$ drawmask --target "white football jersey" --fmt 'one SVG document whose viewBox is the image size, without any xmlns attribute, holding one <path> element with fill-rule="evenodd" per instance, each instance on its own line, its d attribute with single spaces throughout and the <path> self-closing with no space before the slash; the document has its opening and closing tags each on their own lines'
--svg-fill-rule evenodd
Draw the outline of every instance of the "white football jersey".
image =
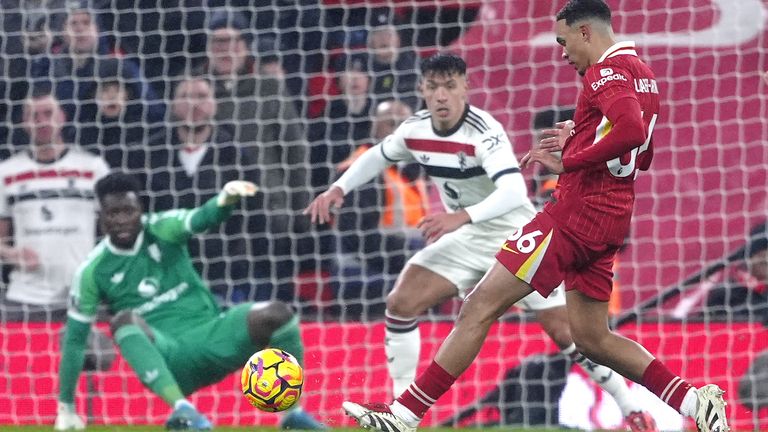
<svg viewBox="0 0 768 432">
<path fill-rule="evenodd" d="M 494 181 L 501 176 L 520 172 L 520 168 L 507 135 L 502 125 L 486 112 L 468 104 L 464 114 L 458 125 L 442 134 L 433 128 L 429 111 L 423 109 L 401 124 L 398 129 L 381 143 L 381 150 L 385 158 L 392 162 L 415 161 L 424 167 L 438 188 L 443 205 L 448 212 L 453 212 L 479 203 L 496 190 Z M 492 229 L 504 231 L 522 226 L 533 218 L 535 211 L 530 201 L 525 197 L 523 205 L 500 217 L 477 224 L 482 229 Z"/>
<path fill-rule="evenodd" d="M 0 163 L 0 217 L 9 218 L 13 226 L 15 247 L 28 247 L 38 255 L 40 266 L 36 271 L 12 270 L 6 298 L 18 302 L 42 305 L 65 305 L 73 275 L 95 245 L 97 201 L 94 190 L 96 181 L 107 174 L 109 169 L 106 163 L 100 158 L 75 147 L 71 147 L 56 161 L 45 163 L 34 160 L 28 151 L 21 152 Z"/>
</svg>

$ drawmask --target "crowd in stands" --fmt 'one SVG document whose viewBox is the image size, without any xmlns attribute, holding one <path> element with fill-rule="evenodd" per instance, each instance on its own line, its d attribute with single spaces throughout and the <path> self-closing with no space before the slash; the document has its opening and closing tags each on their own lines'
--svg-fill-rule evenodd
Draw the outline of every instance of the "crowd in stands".
<svg viewBox="0 0 768 432">
<path fill-rule="evenodd" d="M 204 278 L 224 304 L 276 298 L 310 306 L 305 312 L 320 311 L 319 299 L 351 307 L 328 309 L 352 317 L 383 312 L 383 300 L 411 250 L 421 245 L 413 227 L 427 208 L 427 182 L 417 166 L 396 167 L 348 200 L 336 223 L 313 228 L 302 212 L 313 196 L 333 182 L 360 150 L 375 143 L 420 107 L 417 87 L 418 57 L 414 46 L 404 40 L 396 11 L 385 8 L 331 8 L 313 1 L 276 1 L 255 8 L 248 1 L 188 0 L 181 2 L 131 2 L 120 0 L 2 0 L 0 14 L 0 94 L 1 159 L 28 158 L 35 176 L 49 168 L 62 178 L 32 198 L 23 198 L 30 178 L 20 178 L 18 190 L 4 190 L 2 246 L 5 281 L 33 280 L 35 272 L 68 280 L 100 235 L 94 227 L 92 183 L 110 169 L 135 175 L 145 187 L 144 203 L 149 212 L 201 205 L 232 179 L 248 179 L 260 185 L 260 192 L 220 230 L 191 241 L 190 250 Z M 54 253 L 42 259 L 40 242 L 27 244 L 11 228 L 20 218 L 40 233 L 67 229 L 50 223 L 50 202 L 76 193 L 89 212 L 66 208 L 66 217 L 80 222 L 79 229 L 92 232 L 66 260 Z M 50 296 L 34 295 L 35 285 L 27 282 L 28 295 L 16 296 L 28 305 L 2 308 L 6 318 L 30 319 L 29 307 L 53 310 L 38 319 L 63 319 L 68 282 L 60 282 Z M 63 162 L 73 155 L 92 158 L 105 169 L 90 170 L 87 184 Z M 43 161 L 38 154 L 55 143 L 56 155 Z M 34 100 L 45 104 L 49 116 L 40 118 Z M 38 129 L 50 134 L 42 139 Z M 25 173 L 2 173 L 7 177 Z"/>
</svg>

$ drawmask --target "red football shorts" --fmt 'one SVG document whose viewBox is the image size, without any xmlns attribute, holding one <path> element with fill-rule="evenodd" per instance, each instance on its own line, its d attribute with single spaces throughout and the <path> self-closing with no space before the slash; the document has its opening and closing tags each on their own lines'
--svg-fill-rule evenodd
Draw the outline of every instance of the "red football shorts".
<svg viewBox="0 0 768 432">
<path fill-rule="evenodd" d="M 565 230 L 561 229 L 553 218 L 544 212 L 540 212 L 534 219 L 511 235 L 504 243 L 501 250 L 496 254 L 496 259 L 513 274 L 527 283 L 545 298 L 564 280 L 566 290 L 577 290 L 591 298 L 608 302 L 613 284 L 613 262 L 619 246 L 602 243 L 585 241 L 574 237 Z"/>
</svg>

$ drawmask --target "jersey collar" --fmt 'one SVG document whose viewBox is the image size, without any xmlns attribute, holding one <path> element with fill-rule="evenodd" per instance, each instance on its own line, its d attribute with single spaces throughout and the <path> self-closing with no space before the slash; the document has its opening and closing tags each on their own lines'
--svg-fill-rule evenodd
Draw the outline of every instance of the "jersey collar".
<svg viewBox="0 0 768 432">
<path fill-rule="evenodd" d="M 63 159 L 69 152 L 69 146 L 65 144 L 65 146 L 61 153 L 54 159 L 49 161 L 42 161 L 37 159 L 30 148 L 26 150 L 28 157 L 33 161 L 38 164 L 45 165 L 51 165 Z"/>
<path fill-rule="evenodd" d="M 142 230 L 137 237 L 132 249 L 127 250 L 118 248 L 111 243 L 109 237 L 106 237 L 106 245 L 110 252 L 116 255 L 127 256 L 131 256 L 136 255 L 139 251 L 143 243 L 144 231 Z"/>
<path fill-rule="evenodd" d="M 620 55 L 628 55 L 637 56 L 637 52 L 635 50 L 635 41 L 623 41 L 616 43 L 607 49 L 602 55 L 598 61 L 599 64 L 608 58 Z"/>
<path fill-rule="evenodd" d="M 448 130 L 444 131 L 439 131 L 435 128 L 433 123 L 432 125 L 433 133 L 438 136 L 443 137 L 447 137 L 452 135 L 458 131 L 462 126 L 469 112 L 470 108 L 470 104 L 466 102 L 464 111 L 458 122 L 453 127 Z"/>
</svg>

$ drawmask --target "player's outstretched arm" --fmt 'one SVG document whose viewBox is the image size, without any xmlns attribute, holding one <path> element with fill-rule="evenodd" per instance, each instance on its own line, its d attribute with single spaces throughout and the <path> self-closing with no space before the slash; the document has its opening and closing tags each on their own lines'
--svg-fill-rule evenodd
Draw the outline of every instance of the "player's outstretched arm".
<svg viewBox="0 0 768 432">
<path fill-rule="evenodd" d="M 198 234 L 217 227 L 231 216 L 235 204 L 245 197 L 253 196 L 258 190 L 258 186 L 251 182 L 238 180 L 227 182 L 218 195 L 213 197 L 201 206 L 193 209 L 177 209 L 148 215 L 147 229 L 160 238 L 166 241 L 185 244 L 191 235 Z"/>
<path fill-rule="evenodd" d="M 325 192 L 312 201 L 308 207 L 302 212 L 306 215 L 310 215 L 311 222 L 323 224 L 331 222 L 331 208 L 339 208 L 343 203 L 343 196 L 348 192 L 371 180 L 394 162 L 384 157 L 381 143 L 364 152 L 360 157 L 356 159 L 341 177 Z"/>
<path fill-rule="evenodd" d="M 175 218 L 166 218 L 153 228 L 159 236 L 167 240 L 172 239 L 179 241 L 186 241 L 187 235 L 201 233 L 218 226 L 230 216 L 236 203 L 243 198 L 255 195 L 259 189 L 254 183 L 248 181 L 235 180 L 226 183 L 218 195 L 212 198 L 202 206 L 187 212 L 183 218 L 183 227 L 175 222 Z"/>
<path fill-rule="evenodd" d="M 245 197 L 254 196 L 259 189 L 257 185 L 249 181 L 235 180 L 227 183 L 217 197 L 217 203 L 219 207 L 221 207 L 233 205 L 240 201 L 241 198 Z"/>
<path fill-rule="evenodd" d="M 324 224 L 331 222 L 331 208 L 340 208 L 343 203 L 344 192 L 339 186 L 333 185 L 327 191 L 315 198 L 303 212 L 304 215 L 309 215 L 312 223 Z"/>
</svg>

